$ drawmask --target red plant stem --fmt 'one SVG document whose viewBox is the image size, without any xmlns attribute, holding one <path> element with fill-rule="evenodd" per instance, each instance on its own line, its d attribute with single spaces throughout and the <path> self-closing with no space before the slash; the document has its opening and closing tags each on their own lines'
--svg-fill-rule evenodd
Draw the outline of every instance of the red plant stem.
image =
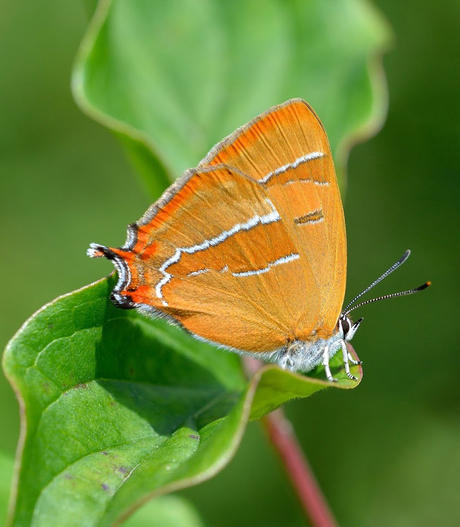
<svg viewBox="0 0 460 527">
<path fill-rule="evenodd" d="M 320 488 L 297 439 L 292 425 L 280 408 L 263 418 L 262 422 L 268 437 L 279 455 L 285 470 L 295 490 L 306 515 L 313 527 L 337 527 L 337 523 Z"/>
<path fill-rule="evenodd" d="M 269 440 L 277 452 L 294 489 L 307 518 L 313 527 L 337 527 L 337 523 L 323 494 L 305 455 L 298 441 L 293 427 L 281 408 L 261 418 L 262 423 Z M 249 357 L 243 357 L 243 364 L 246 372 L 250 377 L 260 368 L 261 362 Z"/>
</svg>

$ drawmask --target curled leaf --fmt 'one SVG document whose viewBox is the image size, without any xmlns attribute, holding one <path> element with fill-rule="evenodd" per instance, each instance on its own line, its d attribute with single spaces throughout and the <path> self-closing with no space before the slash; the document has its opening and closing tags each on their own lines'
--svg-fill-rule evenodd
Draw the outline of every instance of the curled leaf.
<svg viewBox="0 0 460 527">
<path fill-rule="evenodd" d="M 49 303 L 29 319 L 10 342 L 4 356 L 4 370 L 19 398 L 22 410 L 20 457 L 17 461 L 17 485 L 12 525 L 77 526 L 81 525 L 110 526 L 152 497 L 198 483 L 211 477 L 226 465 L 237 449 L 248 420 L 259 418 L 290 399 L 308 396 L 329 386 L 345 390 L 358 384 L 345 376 L 339 356 L 332 361 L 332 369 L 339 381 L 332 384 L 325 381 L 323 368 L 317 368 L 310 377 L 283 371 L 274 366 L 266 366 L 258 371 L 249 382 L 245 379 L 238 356 L 196 341 L 180 330 L 161 321 L 149 320 L 132 311 L 116 309 L 107 299 L 116 279 L 112 276 Z M 361 369 L 355 365 L 352 372 L 361 378 Z"/>
</svg>

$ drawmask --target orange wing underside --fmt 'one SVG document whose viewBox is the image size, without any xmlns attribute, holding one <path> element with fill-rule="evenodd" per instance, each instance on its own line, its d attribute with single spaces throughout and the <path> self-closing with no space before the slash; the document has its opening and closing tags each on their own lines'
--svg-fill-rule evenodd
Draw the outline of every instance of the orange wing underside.
<svg viewBox="0 0 460 527">
<path fill-rule="evenodd" d="M 273 109 L 237 131 L 211 150 L 196 170 L 187 172 L 138 222 L 133 246 L 112 250 L 129 267 L 130 281 L 120 293 L 138 305 L 150 307 L 172 317 L 197 336 L 243 351 L 262 352 L 275 350 L 295 339 L 306 340 L 330 336 L 337 322 L 344 296 L 346 273 L 346 245 L 343 212 L 327 137 L 316 115 L 304 101 L 294 100 Z"/>
</svg>

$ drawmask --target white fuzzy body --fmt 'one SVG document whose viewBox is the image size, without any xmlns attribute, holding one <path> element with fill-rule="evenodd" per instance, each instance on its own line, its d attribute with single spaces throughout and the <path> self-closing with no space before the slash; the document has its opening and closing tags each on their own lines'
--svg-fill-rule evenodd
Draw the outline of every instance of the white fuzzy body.
<svg viewBox="0 0 460 527">
<path fill-rule="evenodd" d="M 321 364 L 325 367 L 326 376 L 329 381 L 335 381 L 331 373 L 329 363 L 330 359 L 341 349 L 346 373 L 349 378 L 357 380 L 350 372 L 349 363 L 358 364 L 348 352 L 346 343 L 352 339 L 362 320 L 360 318 L 354 325 L 347 315 L 341 315 L 335 333 L 327 339 L 319 339 L 308 341 L 295 340 L 287 346 L 271 352 L 259 353 L 249 353 L 242 351 L 234 350 L 243 355 L 248 355 L 252 357 L 256 357 L 265 361 L 276 364 L 282 368 L 295 372 L 309 372 L 317 366 Z"/>
<path fill-rule="evenodd" d="M 296 372 L 309 372 L 318 365 L 323 363 L 325 349 L 330 359 L 339 351 L 342 346 L 345 346 L 344 336 L 342 331 L 339 328 L 336 333 L 328 339 L 319 339 L 311 341 L 303 341 L 297 340 L 293 342 L 288 346 L 272 352 L 260 353 L 241 353 L 259 358 L 266 362 L 274 363 L 285 369 Z"/>
</svg>

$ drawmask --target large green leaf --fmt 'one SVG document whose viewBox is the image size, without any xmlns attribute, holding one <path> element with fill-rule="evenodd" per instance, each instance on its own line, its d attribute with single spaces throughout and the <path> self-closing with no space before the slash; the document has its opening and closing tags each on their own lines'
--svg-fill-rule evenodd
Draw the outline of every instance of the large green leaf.
<svg viewBox="0 0 460 527">
<path fill-rule="evenodd" d="M 196 166 L 212 145 L 251 118 L 273 105 L 293 97 L 303 97 L 316 109 L 328 132 L 339 174 L 342 179 L 347 152 L 352 142 L 369 134 L 378 127 L 385 113 L 386 101 L 383 77 L 380 72 L 380 55 L 389 38 L 389 29 L 367 0 L 291 0 L 169 0 L 101 0 L 76 61 L 73 80 L 74 95 L 81 108 L 92 117 L 117 132 L 153 194 L 158 195 L 170 179 L 174 179 L 187 168 Z"/>
<path fill-rule="evenodd" d="M 237 356 L 196 341 L 178 329 L 159 321 L 149 320 L 132 311 L 116 309 L 107 298 L 116 280 L 112 276 L 71 294 L 59 298 L 36 313 L 9 343 L 4 356 L 4 370 L 19 397 L 22 409 L 21 456 L 17 463 L 18 484 L 14 514 L 11 519 L 13 526 L 108 526 L 125 516 L 149 498 L 200 482 L 212 476 L 227 463 L 236 450 L 248 419 L 261 416 L 293 398 L 304 397 L 329 386 L 322 367 L 317 368 L 310 377 L 289 373 L 271 365 L 259 370 L 250 382 L 246 381 Z M 332 385 L 337 388 L 352 388 L 358 384 L 346 378 L 338 356 L 331 365 L 339 381 Z M 361 369 L 353 366 L 354 374 L 361 378 Z"/>
</svg>

